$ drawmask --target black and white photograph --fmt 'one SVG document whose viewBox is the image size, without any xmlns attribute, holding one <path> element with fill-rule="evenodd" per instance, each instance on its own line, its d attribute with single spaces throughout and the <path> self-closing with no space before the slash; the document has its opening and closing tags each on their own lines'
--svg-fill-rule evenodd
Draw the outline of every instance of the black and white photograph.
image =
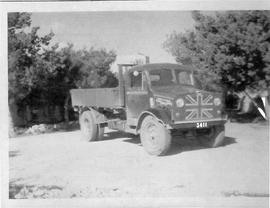
<svg viewBox="0 0 270 208">
<path fill-rule="evenodd" d="M 43 203 L 48 200 L 72 200 L 100 200 L 99 207 L 108 207 L 112 204 L 102 205 L 102 200 L 111 199 L 118 201 L 120 207 L 212 207 L 269 207 L 269 141 L 270 77 L 270 9 L 215 9 L 199 8 L 151 9 L 114 9 L 94 10 L 85 2 L 86 9 L 59 9 L 63 4 L 46 3 L 55 8 L 50 11 L 40 9 L 8 9 L 5 13 L 5 31 L 7 52 L 4 58 L 6 64 L 1 64 L 5 82 L 1 84 L 2 92 L 7 95 L 5 107 L 7 134 L 5 151 L 8 155 L 3 169 L 7 177 L 1 179 L 8 189 L 7 200 L 14 203 L 28 201 Z M 237 204 L 223 205 L 221 200 L 237 200 Z M 130 202 L 140 200 L 132 204 L 121 204 L 125 198 Z M 181 199 L 189 201 L 181 205 Z M 210 199 L 221 199 L 215 203 Z M 144 205 L 144 199 L 149 199 Z M 155 200 L 163 199 L 160 203 Z"/>
</svg>

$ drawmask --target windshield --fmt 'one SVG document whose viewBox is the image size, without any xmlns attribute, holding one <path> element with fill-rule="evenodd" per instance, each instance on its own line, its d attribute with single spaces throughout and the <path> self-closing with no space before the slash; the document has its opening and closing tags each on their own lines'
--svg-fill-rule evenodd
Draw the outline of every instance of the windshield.
<svg viewBox="0 0 270 208">
<path fill-rule="evenodd" d="M 152 88 L 153 87 L 161 87 L 179 85 L 188 85 L 193 86 L 193 82 L 192 73 L 188 71 L 184 71 L 180 69 L 159 69 L 157 70 L 153 70 L 149 71 L 149 75 Z"/>
</svg>

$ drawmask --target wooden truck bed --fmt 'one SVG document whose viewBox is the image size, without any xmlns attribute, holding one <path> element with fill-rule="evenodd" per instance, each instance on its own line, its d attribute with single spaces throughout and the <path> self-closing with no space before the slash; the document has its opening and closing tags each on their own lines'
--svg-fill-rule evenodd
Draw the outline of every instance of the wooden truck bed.
<svg viewBox="0 0 270 208">
<path fill-rule="evenodd" d="M 116 108 L 123 107 L 124 103 L 120 96 L 120 91 L 118 87 L 116 88 L 105 88 L 85 89 L 73 89 L 69 92 L 71 93 L 72 106 L 85 106 L 111 108 Z"/>
</svg>

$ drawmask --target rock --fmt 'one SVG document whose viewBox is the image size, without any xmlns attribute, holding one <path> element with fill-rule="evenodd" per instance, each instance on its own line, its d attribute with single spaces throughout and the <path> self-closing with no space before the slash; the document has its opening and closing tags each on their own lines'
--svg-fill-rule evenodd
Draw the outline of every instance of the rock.
<svg viewBox="0 0 270 208">
<path fill-rule="evenodd" d="M 29 193 L 30 193 L 27 187 L 25 185 L 19 192 L 19 193 L 15 195 L 15 198 L 18 199 L 24 199 L 28 198 Z"/>
<path fill-rule="evenodd" d="M 41 125 L 35 125 L 29 128 L 25 133 L 28 134 L 39 134 L 48 132 L 51 128 L 49 125 L 43 124 L 39 124 Z"/>
</svg>

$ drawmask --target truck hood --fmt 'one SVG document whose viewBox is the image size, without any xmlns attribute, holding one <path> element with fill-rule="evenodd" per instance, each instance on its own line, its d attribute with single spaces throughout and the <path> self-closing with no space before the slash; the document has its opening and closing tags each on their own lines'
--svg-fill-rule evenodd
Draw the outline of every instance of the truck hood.
<svg viewBox="0 0 270 208">
<path fill-rule="evenodd" d="M 192 93 L 199 91 L 203 92 L 204 91 L 195 88 L 191 86 L 168 86 L 164 87 L 160 87 L 153 89 L 152 89 L 154 96 L 159 96 L 172 99 L 176 99 L 177 98 L 181 95 Z"/>
</svg>

